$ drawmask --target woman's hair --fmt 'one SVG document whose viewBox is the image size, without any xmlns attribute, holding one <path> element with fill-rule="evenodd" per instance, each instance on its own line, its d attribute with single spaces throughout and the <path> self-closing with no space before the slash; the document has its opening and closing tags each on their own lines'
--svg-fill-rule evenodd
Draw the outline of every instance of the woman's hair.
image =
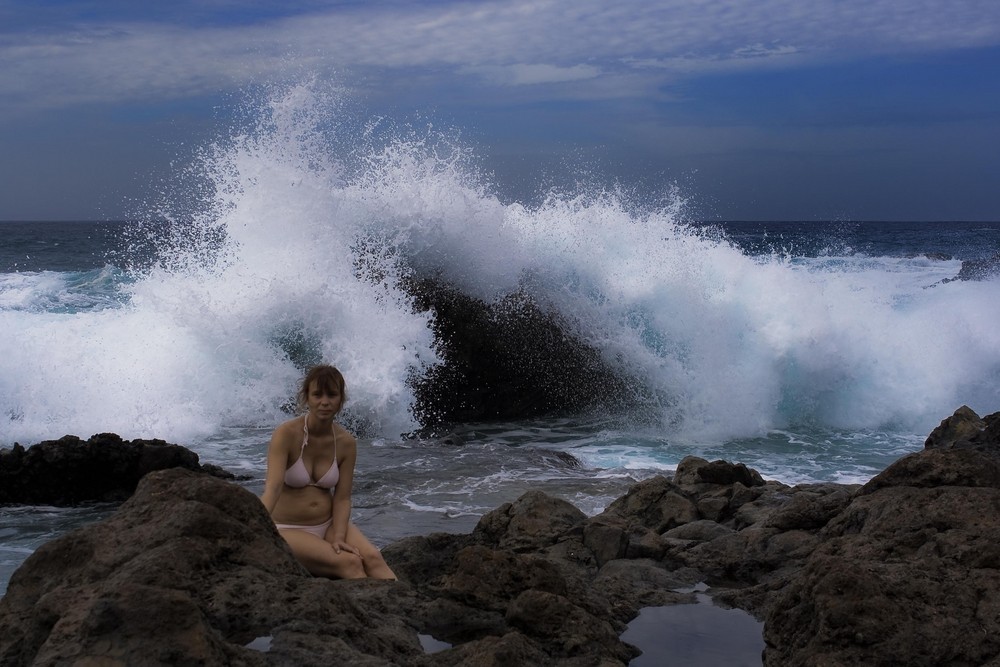
<svg viewBox="0 0 1000 667">
<path fill-rule="evenodd" d="M 308 404 L 308 398 L 311 384 L 315 381 L 319 389 L 326 392 L 336 389 L 341 394 L 341 408 L 347 401 L 346 384 L 343 376 L 338 369 L 330 365 L 319 365 L 312 368 L 304 378 L 298 392 L 298 401 L 300 409 L 304 409 Z"/>
</svg>

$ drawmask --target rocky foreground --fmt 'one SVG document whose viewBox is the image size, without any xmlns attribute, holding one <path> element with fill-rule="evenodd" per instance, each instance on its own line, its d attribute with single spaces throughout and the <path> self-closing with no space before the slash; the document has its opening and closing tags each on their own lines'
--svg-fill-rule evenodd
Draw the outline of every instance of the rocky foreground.
<svg viewBox="0 0 1000 667">
<path fill-rule="evenodd" d="M 904 457 L 862 487 L 831 484 L 789 486 L 765 479 L 741 464 L 685 458 L 671 480 L 660 476 L 638 484 L 599 515 L 590 518 L 568 503 L 534 491 L 485 515 L 470 535 L 437 534 L 404 539 L 383 550 L 401 582 L 331 581 L 309 577 L 293 558 L 256 497 L 236 484 L 180 468 L 150 473 L 113 517 L 58 538 L 38 549 L 13 576 L 0 606 L 0 665 L 124 664 L 277 665 L 626 665 L 638 651 L 618 638 L 641 607 L 691 602 L 679 589 L 704 580 L 716 601 L 744 608 L 764 620 L 765 665 L 1000 665 L 1000 412 L 983 418 L 963 407 L 931 434 L 923 451 Z M 453 645 L 430 655 L 421 646 L 420 633 Z"/>
</svg>

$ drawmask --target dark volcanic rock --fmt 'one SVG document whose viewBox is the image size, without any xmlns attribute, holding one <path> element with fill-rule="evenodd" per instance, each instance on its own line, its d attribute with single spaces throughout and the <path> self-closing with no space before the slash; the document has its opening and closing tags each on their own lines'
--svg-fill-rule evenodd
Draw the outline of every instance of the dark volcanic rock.
<svg viewBox="0 0 1000 667">
<path fill-rule="evenodd" d="M 963 260 L 962 265 L 958 274 L 955 279 L 960 280 L 985 280 L 1000 275 L 1000 252 L 988 258 L 969 260 Z"/>
<path fill-rule="evenodd" d="M 0 665 L 52 665 L 107 661 L 112 664 L 292 665 L 352 664 L 367 665 L 497 664 L 498 656 L 529 660 L 534 664 L 589 664 L 624 665 L 637 651 L 617 638 L 626 625 L 613 613 L 606 597 L 588 589 L 594 570 L 558 556 L 561 535 L 577 533 L 580 517 L 570 504 L 533 493 L 498 511 L 509 520 L 488 522 L 500 530 L 461 536 L 436 535 L 405 540 L 385 550 L 386 557 L 400 575 L 402 582 L 333 581 L 310 577 L 296 562 L 257 498 L 237 485 L 177 468 L 146 475 L 135 494 L 109 519 L 73 532 L 42 546 L 16 571 L 0 604 Z M 419 643 L 418 632 L 457 644 L 451 649 L 427 656 Z M 247 648 L 256 638 L 268 638 L 266 653 Z M 554 510 L 548 535 L 543 529 L 543 514 Z"/>
<path fill-rule="evenodd" d="M 822 529 L 818 546 L 772 604 L 765 623 L 765 664 L 970 665 L 1000 664 L 1000 444 L 987 425 L 995 425 L 1000 413 L 981 419 L 965 407 L 933 432 L 924 451 L 902 458 L 873 479 Z"/>
<path fill-rule="evenodd" d="M 140 479 L 151 471 L 177 467 L 232 479 L 232 475 L 215 466 L 201 465 L 197 454 L 183 447 L 158 440 L 142 440 L 124 441 L 117 434 L 103 433 L 84 441 L 77 437 L 68 435 L 58 440 L 41 442 L 26 449 L 17 443 L 11 450 L 0 450 L 0 504 L 41 504 L 63 506 L 87 502 L 122 501 L 133 493 Z"/>
<path fill-rule="evenodd" d="M 392 587 L 371 582 L 333 582 L 309 577 L 295 560 L 257 498 L 239 486 L 177 468 L 146 475 L 134 496 L 107 520 L 73 532 L 43 545 L 16 571 L 0 604 L 0 665 L 119 664 L 286 665 L 299 664 L 392 664 L 396 659 L 423 655 L 415 633 L 402 618 L 384 615 L 380 592 L 363 589 Z M 272 637 L 269 653 L 262 653 L 243 647 L 258 637 Z M 391 602 L 399 611 L 408 605 L 403 590 Z"/>
<path fill-rule="evenodd" d="M 905 456 L 895 462 L 865 485 L 864 493 L 890 486 L 915 486 L 926 487 L 951 486 L 991 487 L 1000 488 L 1000 412 L 981 418 L 967 406 L 962 406 L 950 417 L 944 420 L 927 438 L 922 452 Z"/>
<path fill-rule="evenodd" d="M 945 419 L 929 436 L 925 442 L 925 449 L 973 448 L 1000 454 L 1000 412 L 981 418 L 967 406 L 962 406 L 950 417 Z"/>
<path fill-rule="evenodd" d="M 690 457 L 681 462 L 673 479 L 658 477 L 640 482 L 599 515 L 588 518 L 567 502 L 534 491 L 485 515 L 470 535 L 435 534 L 404 539 L 382 550 L 400 582 L 330 581 L 309 577 L 291 555 L 257 498 L 235 484 L 177 469 L 149 474 L 115 516 L 41 546 L 15 573 L 0 604 L 0 664 L 403 665 L 626 665 L 638 651 L 618 638 L 643 606 L 691 602 L 693 583 L 706 582 L 710 596 L 765 618 L 766 665 L 1000 665 L 1000 485 L 995 474 L 1000 445 L 995 432 L 1000 413 L 982 418 L 963 408 L 937 428 L 923 451 L 901 459 L 863 487 L 832 484 L 785 486 L 739 464 Z M 418 632 L 453 645 L 435 654 L 424 653 Z M 247 648 L 256 639 L 267 651 Z"/>
<path fill-rule="evenodd" d="M 434 311 L 433 327 L 442 364 L 431 368 L 425 376 L 413 378 L 415 399 L 414 414 L 423 426 L 432 428 L 443 424 L 532 417 L 550 414 L 578 414 L 594 408 L 616 411 L 625 409 L 642 398 L 645 390 L 641 383 L 613 369 L 603 361 L 599 352 L 574 335 L 566 322 L 553 312 L 547 312 L 523 293 L 511 294 L 492 304 L 476 299 L 432 278 L 410 281 L 406 286 L 414 297 L 417 309 Z"/>
</svg>

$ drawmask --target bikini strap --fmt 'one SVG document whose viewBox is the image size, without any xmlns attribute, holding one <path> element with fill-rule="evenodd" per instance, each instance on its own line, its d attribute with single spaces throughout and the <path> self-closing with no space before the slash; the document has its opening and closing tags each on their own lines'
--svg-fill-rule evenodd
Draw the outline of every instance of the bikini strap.
<svg viewBox="0 0 1000 667">
<path fill-rule="evenodd" d="M 304 435 L 302 445 L 302 451 L 304 452 L 305 447 L 308 445 L 308 413 L 304 417 L 303 425 L 304 429 Z"/>
</svg>

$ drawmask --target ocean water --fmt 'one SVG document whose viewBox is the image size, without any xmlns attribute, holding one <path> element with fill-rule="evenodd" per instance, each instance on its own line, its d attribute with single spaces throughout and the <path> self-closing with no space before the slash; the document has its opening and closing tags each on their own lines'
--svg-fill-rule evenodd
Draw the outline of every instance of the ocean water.
<svg viewBox="0 0 1000 667">
<path fill-rule="evenodd" d="M 655 194 L 582 181 L 572 188 L 542 190 L 522 199 L 502 194 L 471 152 L 448 133 L 349 114 L 336 94 L 305 83 L 269 93 L 247 103 L 240 121 L 200 150 L 133 222 L 0 222 L 0 446 L 111 431 L 128 438 L 160 438 L 188 446 L 207 461 L 250 477 L 246 487 L 259 492 L 270 430 L 284 418 L 303 367 L 321 359 L 337 364 L 347 377 L 350 400 L 344 419 L 360 433 L 354 519 L 378 544 L 432 531 L 467 532 L 484 512 L 539 487 L 594 514 L 638 480 L 671 471 L 685 455 L 743 462 L 786 484 L 819 481 L 862 483 L 900 456 L 920 449 L 930 429 L 964 403 L 983 415 L 1000 409 L 1000 278 L 954 281 L 964 261 L 987 259 L 1000 252 L 1000 223 L 807 221 L 706 224 L 686 218 L 683 193 L 669 184 Z M 559 415 L 517 423 L 459 424 L 448 441 L 417 438 L 410 379 L 439 362 L 429 324 L 434 314 L 415 311 L 399 280 L 413 274 L 438 276 L 477 298 L 496 300 L 518 289 L 564 321 L 569 333 L 598 349 L 607 363 L 641 387 L 639 406 L 628 414 Z M 111 510 L 100 508 L 0 508 L 0 593 L 14 568 L 40 543 Z"/>
</svg>

